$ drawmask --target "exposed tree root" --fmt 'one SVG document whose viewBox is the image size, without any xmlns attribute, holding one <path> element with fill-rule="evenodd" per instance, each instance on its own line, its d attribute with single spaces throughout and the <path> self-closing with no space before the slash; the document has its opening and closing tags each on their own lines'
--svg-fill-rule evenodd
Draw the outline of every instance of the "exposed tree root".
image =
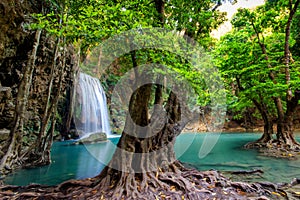
<svg viewBox="0 0 300 200">
<path fill-rule="evenodd" d="M 38 185 L 30 185 L 25 187 L 9 186 L 4 186 L 0 187 L 0 199 L 110 199 L 148 199 L 176 199 L 180 200 L 185 199 L 199 200 L 206 199 L 285 199 L 287 194 L 275 184 L 267 182 L 265 183 L 255 183 L 233 182 L 226 178 L 216 171 L 208 171 L 200 172 L 194 169 L 188 169 L 179 167 L 172 163 L 169 169 L 176 168 L 176 173 L 172 170 L 166 171 L 149 172 L 142 174 L 135 174 L 115 173 L 116 177 L 105 177 L 99 180 L 100 176 L 89 179 L 79 180 L 73 180 L 67 181 L 57 186 L 49 187 Z M 121 174 L 119 181 L 112 181 L 112 180 Z M 295 180 L 294 185 L 299 184 Z M 114 178 L 108 181 L 107 178 Z M 111 185 L 106 184 L 110 181 Z"/>
<path fill-rule="evenodd" d="M 255 141 L 250 142 L 243 146 L 248 149 L 259 148 L 265 147 L 268 143 L 272 143 L 273 141 L 272 139 L 265 137 L 263 137 Z"/>
<path fill-rule="evenodd" d="M 245 145 L 244 147 L 248 149 L 258 149 L 259 153 L 264 156 L 271 157 L 281 158 L 290 159 L 294 160 L 299 158 L 300 156 L 300 145 L 297 143 L 295 143 L 287 144 L 277 140 L 270 140 L 267 142 L 262 142 L 258 141 L 254 142 L 251 142 Z"/>
</svg>

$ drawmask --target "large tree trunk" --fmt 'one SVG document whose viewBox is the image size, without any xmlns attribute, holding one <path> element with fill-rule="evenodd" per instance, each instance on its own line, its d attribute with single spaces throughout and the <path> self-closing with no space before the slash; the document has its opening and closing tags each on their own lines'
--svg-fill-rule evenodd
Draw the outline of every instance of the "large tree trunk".
<svg viewBox="0 0 300 200">
<path fill-rule="evenodd" d="M 149 120 L 148 104 L 151 96 L 152 86 L 148 84 L 141 87 L 132 95 L 125 127 L 117 147 L 114 157 L 119 159 L 113 159 L 109 164 L 102 172 L 99 177 L 101 181 L 100 186 L 102 190 L 109 190 L 113 187 L 112 193 L 108 193 L 108 197 L 119 199 L 121 196 L 135 198 L 141 198 L 156 199 L 150 192 L 150 185 L 158 190 L 161 187 L 167 186 L 161 179 L 169 179 L 170 177 L 165 176 L 163 172 L 175 172 L 180 165 L 174 161 L 176 161 L 174 150 L 175 139 L 183 127 L 182 124 L 176 124 L 179 122 L 181 113 L 177 97 L 171 92 L 166 109 L 168 117 L 163 113 L 155 112 Z M 148 193 L 152 196 L 140 196 L 141 191 Z M 178 182 L 178 185 L 183 184 Z"/>
<path fill-rule="evenodd" d="M 294 131 L 293 120 L 294 114 L 298 105 L 298 101 L 300 100 L 300 90 L 295 90 L 294 95 L 291 99 L 287 101 L 287 106 L 285 114 L 284 112 L 284 117 L 282 121 L 278 121 L 277 128 L 277 134 L 276 134 L 279 144 L 283 144 L 285 147 L 293 149 L 298 149 L 300 148 L 300 144 L 295 140 Z"/>
<path fill-rule="evenodd" d="M 295 148 L 300 149 L 299 143 L 295 139 L 293 131 L 293 116 L 299 101 L 300 97 L 299 90 L 296 89 L 293 94 L 292 88 L 289 86 L 291 77 L 289 67 L 290 69 L 290 63 L 292 58 L 289 47 L 290 46 L 289 42 L 292 22 L 294 16 L 296 12 L 300 2 L 300 0 L 297 0 L 293 6 L 291 1 L 289 1 L 289 15 L 285 30 L 285 34 L 284 57 L 284 62 L 285 80 L 288 87 L 286 93 L 286 97 L 287 107 L 284 113 L 282 104 L 276 104 L 278 112 L 277 136 L 279 143 L 284 145 L 285 147 L 295 149 Z"/>
<path fill-rule="evenodd" d="M 105 191 L 106 198 L 111 199 L 120 199 L 124 198 L 141 199 L 155 199 L 157 196 L 156 191 L 161 189 L 165 191 L 172 190 L 171 186 L 184 190 L 192 188 L 192 184 L 185 180 L 177 172 L 184 168 L 176 160 L 174 150 L 174 146 L 176 137 L 184 127 L 188 120 L 181 119 L 181 115 L 182 107 L 179 103 L 178 97 L 171 91 L 165 107 L 162 107 L 163 100 L 162 95 L 163 89 L 161 85 L 155 85 L 154 108 L 150 119 L 149 110 L 149 104 L 152 93 L 153 84 L 145 84 L 140 87 L 132 94 L 129 105 L 129 109 L 126 120 L 125 127 L 112 160 L 97 178 L 99 182 L 96 187 L 100 196 L 101 191 Z M 135 51 L 131 51 L 131 56 L 135 74 L 137 80 L 144 80 L 144 78 L 138 76 L 148 76 L 145 74 L 139 74 L 137 67 L 137 63 Z M 134 85 L 140 85 L 137 81 Z"/>
</svg>

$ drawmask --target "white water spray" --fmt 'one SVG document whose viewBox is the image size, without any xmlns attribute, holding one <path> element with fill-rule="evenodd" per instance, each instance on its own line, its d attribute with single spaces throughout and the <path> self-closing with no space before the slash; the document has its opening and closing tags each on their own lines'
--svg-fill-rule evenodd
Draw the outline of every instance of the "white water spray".
<svg viewBox="0 0 300 200">
<path fill-rule="evenodd" d="M 80 138 L 84 138 L 94 133 L 105 132 L 108 138 L 112 136 L 109 122 L 109 118 L 107 106 L 106 96 L 104 91 L 99 80 L 98 79 L 84 73 L 79 74 L 78 84 L 76 90 L 77 100 L 75 108 L 75 121 L 77 128 L 80 132 Z"/>
</svg>

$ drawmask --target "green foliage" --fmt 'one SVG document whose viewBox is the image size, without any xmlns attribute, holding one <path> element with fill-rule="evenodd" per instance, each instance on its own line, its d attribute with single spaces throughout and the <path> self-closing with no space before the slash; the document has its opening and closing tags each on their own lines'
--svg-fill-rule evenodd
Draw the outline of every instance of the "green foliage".
<svg viewBox="0 0 300 200">
<path fill-rule="evenodd" d="M 254 106 L 254 101 L 258 102 L 266 108 L 271 113 L 275 116 L 276 112 L 274 101 L 274 97 L 278 97 L 286 101 L 286 91 L 290 88 L 294 90 L 299 88 L 300 79 L 299 72 L 299 58 L 295 56 L 292 59 L 289 67 L 291 78 L 291 82 L 287 84 L 285 73 L 284 56 L 285 28 L 288 16 L 287 9 L 289 5 L 284 1 L 267 1 L 265 5 L 258 7 L 254 10 L 244 9 L 240 9 L 231 22 L 234 27 L 232 31 L 223 36 L 217 45 L 214 52 L 216 64 L 222 73 L 223 78 L 226 85 L 229 107 L 234 110 L 243 113 L 245 108 Z M 292 26 L 292 36 L 289 40 L 290 47 L 297 47 L 297 38 L 294 30 L 299 30 L 298 26 Z M 269 79 L 271 73 L 275 79 Z M 266 55 L 262 50 L 265 46 Z M 284 106 L 287 103 L 283 102 Z"/>
<path fill-rule="evenodd" d="M 166 27 L 172 29 L 185 32 L 185 34 L 197 41 L 200 45 L 206 47 L 206 48 L 210 47 L 213 39 L 210 36 L 210 32 L 224 22 L 226 13 L 223 13 L 216 10 L 211 9 L 216 5 L 216 1 L 206 0 L 187 1 L 181 0 L 172 0 L 170 1 L 166 1 L 166 8 L 165 10 L 167 18 L 166 19 Z"/>
<path fill-rule="evenodd" d="M 108 82 L 103 84 L 107 89 L 112 85 L 117 83 L 120 77 L 133 67 L 130 54 L 118 58 L 118 62 L 109 67 L 109 71 L 103 71 L 103 64 L 100 60 L 102 49 L 93 50 L 98 48 L 102 41 L 121 32 L 137 28 L 141 29 L 149 27 L 157 27 L 162 26 L 167 29 L 179 31 L 182 35 L 195 39 L 189 43 L 198 43 L 208 49 L 212 47 L 214 41 L 209 35 L 212 30 L 217 28 L 225 19 L 225 14 L 218 11 L 213 8 L 223 2 L 219 0 L 199 0 L 191 2 L 176 0 L 164 1 L 164 22 L 162 23 L 154 1 L 142 0 L 126 1 L 84 0 L 47 0 L 52 10 L 46 13 L 32 15 L 36 22 L 30 25 L 30 29 L 42 29 L 46 30 L 48 34 L 57 37 L 63 37 L 65 42 L 76 46 L 81 49 L 82 61 L 86 56 L 88 59 L 79 65 L 84 72 L 93 75 L 102 75 Z M 139 65 L 151 63 L 155 63 L 167 66 L 170 70 L 160 74 L 167 74 L 176 73 L 181 76 L 176 78 L 187 80 L 199 96 L 196 103 L 203 106 L 208 105 L 213 97 L 218 95 L 224 91 L 219 90 L 212 94 L 206 80 L 210 80 L 215 76 L 214 72 L 209 75 L 212 77 L 204 77 L 202 66 L 193 66 L 193 63 L 188 63 L 184 57 L 190 55 L 179 55 L 167 50 L 156 50 L 145 48 L 136 52 L 137 61 Z M 210 63 L 209 59 L 201 63 Z"/>
</svg>

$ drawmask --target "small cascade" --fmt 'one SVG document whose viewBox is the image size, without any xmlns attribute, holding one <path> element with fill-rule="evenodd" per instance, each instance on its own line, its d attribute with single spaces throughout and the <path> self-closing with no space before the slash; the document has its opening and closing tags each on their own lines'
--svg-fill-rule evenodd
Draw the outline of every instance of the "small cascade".
<svg viewBox="0 0 300 200">
<path fill-rule="evenodd" d="M 103 89 L 99 80 L 98 79 L 84 73 L 80 73 L 79 75 L 77 88 L 76 89 L 76 102 L 74 112 L 74 116 L 76 128 L 79 132 L 80 139 L 87 137 L 93 133 L 97 133 L 102 132 L 106 133 L 108 139 L 111 135 L 111 131 L 109 122 L 109 118 L 105 93 Z"/>
</svg>

